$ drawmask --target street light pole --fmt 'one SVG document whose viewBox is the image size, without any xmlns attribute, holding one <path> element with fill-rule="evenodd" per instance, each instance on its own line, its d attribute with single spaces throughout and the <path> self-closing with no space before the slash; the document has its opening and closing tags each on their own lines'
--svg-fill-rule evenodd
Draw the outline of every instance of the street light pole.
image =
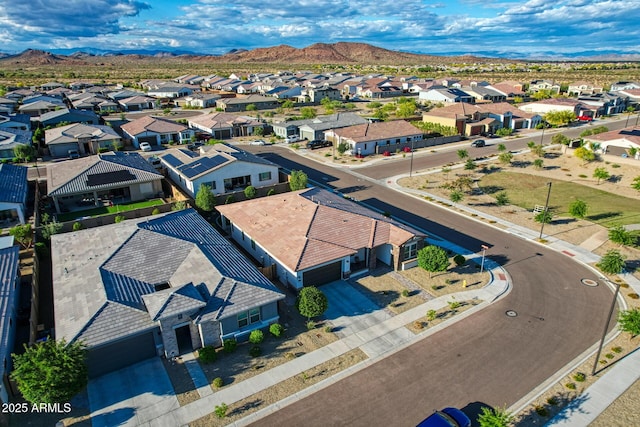
<svg viewBox="0 0 640 427">
<path fill-rule="evenodd" d="M 480 273 L 484 272 L 483 271 L 484 264 L 485 258 L 485 253 L 487 249 L 489 249 L 490 248 L 486 245 L 481 245 L 482 251 L 482 255 L 481 268 Z"/>
<path fill-rule="evenodd" d="M 410 167 L 410 173 L 409 177 L 413 176 L 412 175 L 412 172 L 414 151 L 414 144 L 412 139 L 411 144 L 411 150 Z"/>
<path fill-rule="evenodd" d="M 544 122 L 543 121 L 542 126 L 543 124 L 541 137 L 540 141 L 540 145 L 543 145 L 544 132 L 546 127 Z"/>
<path fill-rule="evenodd" d="M 620 283 L 616 283 L 616 287 L 613 299 L 607 319 L 605 324 L 603 334 L 600 343 L 598 351 L 596 355 L 592 372 L 592 375 L 595 375 L 602 350 L 606 336 L 609 324 L 611 320 L 616 303 L 620 288 Z M 605 281 L 610 284 L 611 282 L 605 277 L 601 277 L 600 279 Z"/>
<path fill-rule="evenodd" d="M 539 239 L 541 240 L 543 235 L 543 231 L 544 225 L 546 221 L 546 214 L 548 210 L 548 206 L 550 197 L 550 193 L 552 184 L 552 182 L 547 182 L 548 188 L 548 192 L 547 196 L 543 213 L 544 213 L 544 217 L 542 221 L 541 222 L 541 227 Z"/>
</svg>

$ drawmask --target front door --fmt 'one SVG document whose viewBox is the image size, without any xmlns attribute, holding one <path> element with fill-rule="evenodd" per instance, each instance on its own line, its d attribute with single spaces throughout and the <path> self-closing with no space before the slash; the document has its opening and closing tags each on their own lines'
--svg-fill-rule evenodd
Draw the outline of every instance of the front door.
<svg viewBox="0 0 640 427">
<path fill-rule="evenodd" d="M 193 351 L 190 328 L 188 324 L 175 329 L 176 339 L 178 347 L 179 354 L 187 353 Z"/>
</svg>

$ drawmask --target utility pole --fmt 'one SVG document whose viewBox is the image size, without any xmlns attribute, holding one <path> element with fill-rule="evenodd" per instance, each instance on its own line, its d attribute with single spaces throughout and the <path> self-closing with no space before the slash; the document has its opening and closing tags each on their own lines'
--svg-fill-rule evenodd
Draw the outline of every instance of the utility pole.
<svg viewBox="0 0 640 427">
<path fill-rule="evenodd" d="M 484 272 L 483 271 L 484 264 L 485 258 L 485 253 L 489 248 L 489 246 L 485 245 L 481 245 L 482 251 L 482 255 L 481 268 L 480 273 Z"/>
<path fill-rule="evenodd" d="M 595 359 L 594 364 L 592 371 L 592 375 L 595 375 L 603 346 L 606 336 L 609 324 L 611 320 L 616 303 L 620 288 L 620 283 L 616 283 L 616 288 L 613 299 L 604 329 L 602 337 L 597 354 Z M 611 285 L 611 282 L 605 277 L 601 277 L 600 280 L 604 280 Z"/>
<path fill-rule="evenodd" d="M 414 150 L 414 143 L 412 138 L 411 145 L 411 150 L 410 167 L 410 173 L 409 177 L 413 176 L 412 175 L 413 162 Z"/>
<path fill-rule="evenodd" d="M 547 214 L 551 188 L 552 184 L 552 182 L 547 182 L 548 188 L 548 192 L 547 196 L 543 213 L 544 215 L 543 221 L 541 221 L 541 227 L 539 239 L 541 240 L 542 238 L 544 225 L 546 221 L 546 216 Z"/>
</svg>

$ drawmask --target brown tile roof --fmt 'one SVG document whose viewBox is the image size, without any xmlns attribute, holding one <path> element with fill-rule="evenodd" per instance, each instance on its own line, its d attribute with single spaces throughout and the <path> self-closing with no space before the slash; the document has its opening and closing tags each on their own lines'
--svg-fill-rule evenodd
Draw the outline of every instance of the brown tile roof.
<svg viewBox="0 0 640 427">
<path fill-rule="evenodd" d="M 417 128 L 406 121 L 402 120 L 372 123 L 367 123 L 333 130 L 336 135 L 343 138 L 347 138 L 355 142 L 359 142 L 374 141 L 389 138 L 394 138 L 417 135 L 421 135 L 422 131 Z"/>
<path fill-rule="evenodd" d="M 374 212 L 366 210 L 352 202 L 341 202 L 339 207 L 329 202 L 320 205 L 317 200 L 331 200 L 322 198 L 329 192 L 317 189 L 308 189 L 216 207 L 220 212 L 248 236 L 256 241 L 280 262 L 293 271 L 303 270 L 353 254 L 360 248 L 371 248 L 388 243 L 399 247 L 418 233 L 411 231 L 382 218 Z M 319 197 L 308 197 L 309 192 L 316 192 Z M 345 210 L 349 205 L 353 203 L 353 211 Z"/>
<path fill-rule="evenodd" d="M 151 116 L 146 116 L 132 121 L 121 126 L 122 129 L 130 135 L 134 136 L 146 131 L 153 132 L 160 134 L 171 133 L 177 133 L 187 129 L 185 126 L 175 122 L 158 118 Z"/>
<path fill-rule="evenodd" d="M 630 127 L 611 131 L 593 135 L 584 138 L 588 140 L 600 141 L 604 142 L 611 141 L 622 140 L 623 139 L 640 146 L 640 127 Z"/>
<path fill-rule="evenodd" d="M 233 126 L 233 124 L 261 125 L 261 122 L 252 118 L 235 115 L 227 113 L 217 112 L 210 114 L 198 116 L 189 119 L 189 122 L 201 125 L 211 129 L 216 128 L 228 128 Z"/>
</svg>

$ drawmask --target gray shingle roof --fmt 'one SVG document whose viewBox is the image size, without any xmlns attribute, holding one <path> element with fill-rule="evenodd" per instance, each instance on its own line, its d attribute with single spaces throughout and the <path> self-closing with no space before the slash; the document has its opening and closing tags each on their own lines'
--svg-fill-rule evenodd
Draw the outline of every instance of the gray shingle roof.
<svg viewBox="0 0 640 427">
<path fill-rule="evenodd" d="M 14 349 L 13 334 L 10 329 L 15 328 L 15 319 L 11 322 L 10 317 L 18 302 L 18 291 L 14 286 L 17 278 L 19 263 L 19 246 L 12 246 L 6 248 L 0 249 L 0 369 L 7 369 L 3 372 L 7 374 L 11 367 L 11 359 L 10 355 Z M 2 361 L 6 361 L 7 367 L 3 368 Z"/>
<path fill-rule="evenodd" d="M 56 335 L 69 341 L 80 339 L 93 346 L 152 328 L 155 320 L 176 314 L 189 312 L 197 315 L 198 321 L 227 317 L 284 298 L 282 294 L 230 243 L 192 209 L 157 216 L 127 221 L 102 227 L 52 236 L 52 249 Z M 221 283 L 233 283 L 232 292 L 225 292 Z M 169 289 L 157 291 L 154 285 L 169 284 Z"/>
<path fill-rule="evenodd" d="M 90 191 L 121 187 L 123 182 L 106 180 L 111 173 L 114 178 L 118 173 L 129 172 L 127 184 L 142 183 L 162 179 L 162 175 L 157 172 L 150 163 L 146 161 L 137 153 L 129 153 L 117 152 L 108 154 L 101 154 L 97 157 L 90 157 L 74 160 L 74 164 L 87 165 L 81 171 L 63 182 L 53 182 L 53 177 L 58 173 L 63 174 L 67 171 L 74 170 L 68 164 L 62 163 L 49 165 L 48 173 L 52 178 L 49 182 L 50 186 L 49 195 L 54 196 L 82 193 Z M 105 179 L 97 180 L 95 183 L 90 182 L 90 177 L 98 175 Z"/>
<path fill-rule="evenodd" d="M 9 203 L 25 203 L 27 195 L 27 169 L 26 167 L 9 164 L 0 164 L 0 202 Z"/>
</svg>

